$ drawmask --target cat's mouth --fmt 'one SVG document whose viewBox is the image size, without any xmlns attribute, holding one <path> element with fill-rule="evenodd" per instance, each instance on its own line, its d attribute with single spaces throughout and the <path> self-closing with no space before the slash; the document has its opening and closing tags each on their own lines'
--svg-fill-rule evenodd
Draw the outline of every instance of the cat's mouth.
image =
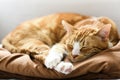
<svg viewBox="0 0 120 80">
<path fill-rule="evenodd" d="M 72 55 L 74 59 L 75 58 L 79 56 L 80 55 Z"/>
<path fill-rule="evenodd" d="M 85 59 L 85 55 L 81 54 L 77 55 L 72 55 L 71 53 L 70 58 L 70 60 L 73 62 L 83 61 Z"/>
</svg>

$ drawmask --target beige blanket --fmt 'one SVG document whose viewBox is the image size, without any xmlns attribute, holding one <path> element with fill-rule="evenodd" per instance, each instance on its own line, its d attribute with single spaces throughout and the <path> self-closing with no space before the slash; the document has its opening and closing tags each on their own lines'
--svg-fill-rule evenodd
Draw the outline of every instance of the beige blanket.
<svg viewBox="0 0 120 80">
<path fill-rule="evenodd" d="M 3 48 L 0 48 L 0 70 L 3 71 L 18 74 L 25 76 L 37 77 L 41 78 L 58 79 L 69 78 L 73 78 L 78 76 L 82 78 L 82 76 L 87 75 L 90 80 L 90 77 L 94 77 L 98 76 L 100 77 L 98 78 L 105 78 L 104 76 L 106 75 L 111 77 L 112 78 L 120 78 L 120 41 L 117 45 L 98 54 L 82 62 L 74 63 L 74 71 L 71 73 L 67 75 L 62 74 L 57 72 L 54 70 L 47 69 L 45 66 L 36 60 L 30 58 L 30 56 L 26 54 L 18 53 L 11 54 L 10 52 Z M 102 74 L 102 76 L 99 76 L 100 75 L 98 74 Z M 88 76 L 91 75 L 92 73 L 92 76 Z"/>
</svg>

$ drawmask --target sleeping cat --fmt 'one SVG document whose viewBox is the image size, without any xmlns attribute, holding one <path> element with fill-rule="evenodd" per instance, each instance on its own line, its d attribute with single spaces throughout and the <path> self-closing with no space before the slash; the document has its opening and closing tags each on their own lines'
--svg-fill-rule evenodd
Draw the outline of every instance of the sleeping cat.
<svg viewBox="0 0 120 80">
<path fill-rule="evenodd" d="M 67 13 L 58 13 L 60 14 L 55 14 L 46 16 L 41 18 L 29 21 L 26 22 L 20 25 L 13 31 L 6 36 L 2 41 L 3 47 L 14 53 L 19 52 L 28 54 L 32 57 L 39 60 L 40 61 L 48 68 L 53 69 L 64 74 L 68 74 L 71 72 L 72 72 L 74 66 L 73 66 L 72 62 L 82 61 L 91 56 L 102 51 L 115 45 L 116 45 L 119 39 L 118 34 L 116 27 L 116 26 L 113 21 L 106 17 L 90 17 L 77 14 Z M 66 55 L 70 61 L 67 62 L 63 60 Z"/>
</svg>

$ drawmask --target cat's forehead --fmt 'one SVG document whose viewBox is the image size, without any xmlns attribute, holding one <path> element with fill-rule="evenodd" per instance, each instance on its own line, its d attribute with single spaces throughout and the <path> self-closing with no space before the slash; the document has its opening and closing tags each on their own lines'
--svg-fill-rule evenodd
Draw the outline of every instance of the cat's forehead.
<svg viewBox="0 0 120 80">
<path fill-rule="evenodd" d="M 67 43 L 70 44 L 74 45 L 74 42 L 80 42 L 85 41 L 83 40 L 91 34 L 93 34 L 97 32 L 97 29 L 95 28 L 91 28 L 87 26 L 86 27 L 82 27 L 79 29 L 74 31 L 72 35 L 71 34 L 67 40 Z"/>
<path fill-rule="evenodd" d="M 99 31 L 100 30 L 92 25 L 85 25 L 83 26 L 82 26 L 73 31 L 73 32 L 69 37 L 67 41 L 68 44 L 74 45 L 74 42 L 80 42 L 80 43 L 86 39 L 84 38 L 91 36 L 89 35 L 93 35 Z"/>
<path fill-rule="evenodd" d="M 99 29 L 90 25 L 85 25 L 87 26 L 82 26 L 76 30 L 74 31 L 73 35 L 80 37 L 83 36 L 87 36 L 92 33 L 98 32 L 99 30 Z"/>
<path fill-rule="evenodd" d="M 88 31 L 92 30 L 93 31 L 97 30 L 97 26 L 93 25 L 83 25 L 85 26 L 80 26 L 78 29 L 78 31 L 82 31 L 80 32 L 85 31 L 90 30 Z"/>
</svg>

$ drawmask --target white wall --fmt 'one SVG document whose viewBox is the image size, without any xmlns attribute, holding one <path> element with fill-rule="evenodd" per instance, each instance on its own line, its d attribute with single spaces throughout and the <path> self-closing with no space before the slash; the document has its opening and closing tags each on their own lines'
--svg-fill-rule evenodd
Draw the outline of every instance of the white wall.
<svg viewBox="0 0 120 80">
<path fill-rule="evenodd" d="M 88 15 L 95 16 L 107 16 L 111 18 L 115 21 L 119 28 L 119 32 L 120 30 L 120 0 L 0 0 L 0 40 L 13 29 L 19 24 L 24 21 L 27 20 L 49 14 L 59 12 L 75 12 Z"/>
</svg>

